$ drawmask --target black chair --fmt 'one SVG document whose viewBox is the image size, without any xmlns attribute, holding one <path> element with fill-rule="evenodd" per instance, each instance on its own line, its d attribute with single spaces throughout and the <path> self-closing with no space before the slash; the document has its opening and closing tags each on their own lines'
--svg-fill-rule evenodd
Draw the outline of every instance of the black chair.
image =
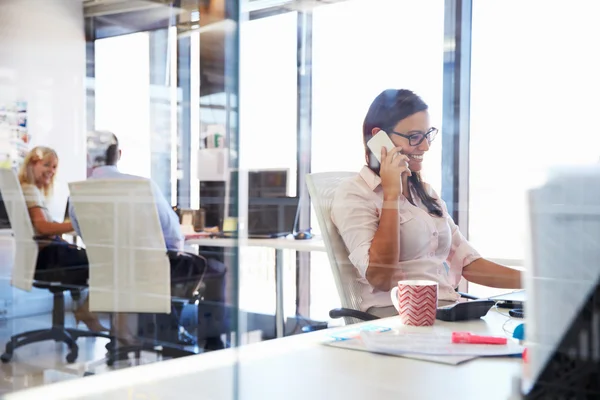
<svg viewBox="0 0 600 400">
<path fill-rule="evenodd" d="M 349 322 L 349 318 L 354 318 L 361 321 L 370 321 L 380 319 L 380 317 L 362 311 L 346 308 L 336 308 L 329 311 L 330 318 L 335 319 L 339 318 L 350 317 L 345 320 Z M 462 292 L 456 291 L 461 297 L 472 300 L 479 300 L 479 297 Z"/>
<path fill-rule="evenodd" d="M 106 362 L 108 366 L 112 366 L 116 360 L 128 359 L 130 353 L 134 353 L 135 358 L 139 359 L 142 351 L 153 352 L 160 356 L 173 358 L 196 354 L 196 350 L 186 350 L 178 339 L 179 317 L 184 304 L 191 304 L 197 307 L 196 333 L 197 343 L 203 345 L 204 351 L 209 351 L 221 349 L 225 347 L 220 338 L 220 334 L 229 334 L 230 309 L 225 305 L 225 282 L 226 268 L 224 264 L 215 259 L 208 259 L 200 255 L 182 252 L 169 251 L 168 255 L 171 265 L 172 311 L 170 315 L 164 314 L 139 314 L 138 319 L 138 335 L 140 343 L 129 345 L 119 345 L 115 338 L 106 345 L 107 351 Z"/>
<path fill-rule="evenodd" d="M 70 350 L 66 358 L 68 363 L 73 363 L 77 358 L 78 354 L 77 337 L 106 337 L 110 335 L 71 328 L 66 328 L 64 324 L 64 291 L 70 291 L 76 298 L 84 287 L 77 287 L 61 284 L 64 280 L 35 276 L 42 261 L 48 269 L 61 268 L 61 246 L 54 246 L 53 241 L 44 238 L 36 239 L 23 193 L 15 172 L 11 169 L 0 169 L 0 189 L 2 197 L 3 206 L 7 213 L 16 244 L 15 264 L 13 266 L 13 286 L 26 290 L 30 290 L 31 286 L 48 290 L 54 295 L 53 306 L 53 322 L 50 328 L 25 332 L 12 336 L 6 347 L 5 352 L 0 358 L 3 363 L 7 363 L 12 359 L 15 349 L 33 343 L 49 340 L 66 343 Z M 44 242 L 45 246 L 43 250 L 38 251 L 40 242 Z"/>
<path fill-rule="evenodd" d="M 53 295 L 52 325 L 50 328 L 34 330 L 21 333 L 12 336 L 10 340 L 6 345 L 5 351 L 0 358 L 3 363 L 7 363 L 11 360 L 15 350 L 20 347 L 33 343 L 52 340 L 65 343 L 69 348 L 69 352 L 66 357 L 66 360 L 69 364 L 75 362 L 78 356 L 78 347 L 76 340 L 80 337 L 95 337 L 110 338 L 109 334 L 94 332 L 72 328 L 65 327 L 65 304 L 64 293 L 69 290 L 75 299 L 80 292 L 72 287 L 53 282 L 48 282 L 34 281 L 33 286 L 37 288 L 49 290 Z"/>
</svg>

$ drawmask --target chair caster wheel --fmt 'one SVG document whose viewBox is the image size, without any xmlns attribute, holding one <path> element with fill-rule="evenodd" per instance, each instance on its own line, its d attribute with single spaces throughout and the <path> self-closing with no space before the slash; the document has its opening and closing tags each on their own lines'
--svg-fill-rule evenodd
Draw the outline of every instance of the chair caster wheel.
<svg viewBox="0 0 600 400">
<path fill-rule="evenodd" d="M 3 362 L 1 363 L 7 363 L 11 361 L 12 357 L 12 353 L 4 353 L 0 356 L 0 360 Z"/>
<path fill-rule="evenodd" d="M 77 360 L 78 356 L 78 352 L 70 352 L 66 357 L 67 364 L 68 363 L 73 363 Z"/>
</svg>

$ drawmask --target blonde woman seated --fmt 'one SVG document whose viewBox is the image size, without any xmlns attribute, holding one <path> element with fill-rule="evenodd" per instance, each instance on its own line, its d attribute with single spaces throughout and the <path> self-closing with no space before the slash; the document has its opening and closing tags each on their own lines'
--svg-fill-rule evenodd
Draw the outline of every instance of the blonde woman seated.
<svg viewBox="0 0 600 400">
<path fill-rule="evenodd" d="M 26 157 L 18 175 L 21 186 L 39 247 L 39 252 L 34 279 L 47 282 L 59 282 L 68 286 L 72 285 L 74 289 L 87 287 L 89 272 L 89 265 L 85 250 L 70 244 L 62 239 L 61 235 L 72 232 L 74 228 L 70 222 L 55 222 L 47 208 L 46 201 L 52 194 L 55 176 L 58 165 L 58 156 L 53 149 L 46 147 L 34 147 Z M 77 322 L 81 321 L 91 330 L 96 332 L 108 330 L 100 324 L 97 317 L 89 311 L 88 301 L 86 298 L 79 307 L 73 312 Z"/>
<path fill-rule="evenodd" d="M 402 279 L 433 280 L 439 283 L 439 299 L 446 302 L 454 302 L 460 297 L 455 291 L 462 277 L 477 284 L 500 288 L 521 288 L 520 272 L 482 258 L 464 237 L 448 213 L 444 202 L 421 177 L 423 160 L 438 131 L 430 125 L 428 107 L 420 97 L 408 90 L 385 90 L 375 98 L 368 111 L 363 124 L 363 140 L 367 165 L 363 167 L 358 176 L 342 183 L 336 191 L 332 206 L 332 218 L 349 252 L 349 258 L 358 271 L 357 279 L 362 289 L 361 310 L 382 317 L 398 314 L 391 303 L 389 292 Z M 367 142 L 381 130 L 385 131 L 396 147 L 389 152 L 382 148 L 381 165 L 367 146 Z"/>
</svg>

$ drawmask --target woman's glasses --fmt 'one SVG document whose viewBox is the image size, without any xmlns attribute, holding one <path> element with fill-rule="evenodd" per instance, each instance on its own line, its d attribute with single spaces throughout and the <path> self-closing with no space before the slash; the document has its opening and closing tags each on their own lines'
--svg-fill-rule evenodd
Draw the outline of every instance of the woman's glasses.
<svg viewBox="0 0 600 400">
<path fill-rule="evenodd" d="M 405 138 L 409 140 L 410 146 L 419 146 L 426 138 L 430 144 L 435 138 L 438 132 L 437 128 L 432 127 L 426 133 L 420 132 L 414 132 L 410 134 L 404 134 L 393 131 L 389 133 L 392 134 L 397 135 Z"/>
</svg>

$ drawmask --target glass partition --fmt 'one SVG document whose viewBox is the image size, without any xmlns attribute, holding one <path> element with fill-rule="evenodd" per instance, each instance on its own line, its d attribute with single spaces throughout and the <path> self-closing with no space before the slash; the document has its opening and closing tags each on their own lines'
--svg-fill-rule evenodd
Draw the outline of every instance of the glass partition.
<svg viewBox="0 0 600 400">
<path fill-rule="evenodd" d="M 595 164 L 600 158 L 598 136 L 593 133 L 595 111 L 600 104 L 596 94 L 600 88 L 600 79 L 596 71 L 599 65 L 597 50 L 581 51 L 582 47 L 592 49 L 600 28 L 590 20 L 597 9 L 595 3 L 577 2 L 565 8 L 564 4 L 533 1 L 525 4 L 519 3 L 519 13 L 513 13 L 516 2 L 498 4 L 475 2 L 473 10 L 472 56 L 469 181 L 469 239 L 486 256 L 503 260 L 516 266 L 523 266 L 527 250 L 527 236 L 526 191 L 544 182 L 549 168 L 561 166 Z M 569 145 L 568 132 L 577 132 L 575 142 Z M 536 19 L 541 6 L 544 8 L 544 20 Z M 535 30 L 530 30 L 531 20 L 535 20 Z M 510 21 L 511 30 L 505 29 L 506 21 Z M 486 293 L 486 288 L 476 288 L 479 293 Z M 565 150 L 573 145 L 574 150 Z"/>
<path fill-rule="evenodd" d="M 595 40 L 600 34 L 593 2 L 504 1 L 500 3 L 453 0 L 359 0 L 327 1 L 273 0 L 85 0 L 0 0 L 0 187 L 0 345 L 4 351 L 0 396 L 50 397 L 53 388 L 74 398 L 185 398 L 179 388 L 191 388 L 210 398 L 331 397 L 361 385 L 367 398 L 374 388 L 348 376 L 344 349 L 334 356 L 320 342 L 331 339 L 331 329 L 354 321 L 329 316 L 345 295 L 359 299 L 353 305 L 377 316 L 398 316 L 389 294 L 400 278 L 435 279 L 447 302 L 459 301 L 458 288 L 485 297 L 514 289 L 520 274 L 504 268 L 508 281 L 494 282 L 486 260 L 481 274 L 468 274 L 480 254 L 493 262 L 523 269 L 528 248 L 526 193 L 555 166 L 597 164 L 600 145 L 593 122 L 600 88 Z M 351 280 L 336 288 L 329 248 L 307 187 L 308 174 L 349 172 L 356 175 L 366 166 L 363 125 L 373 99 L 385 89 L 410 89 L 428 105 L 428 127 L 388 133 L 395 143 L 411 143 L 410 135 L 421 136 L 422 155 L 413 151 L 411 161 L 422 167 L 423 191 L 416 182 L 385 205 L 375 168 L 359 183 L 364 202 L 334 222 L 333 239 L 347 222 L 355 230 L 341 238 L 339 251 L 348 253 Z M 398 256 L 387 262 L 398 268 L 382 282 L 367 276 L 374 250 L 374 235 L 387 206 L 398 207 Z M 41 159 L 51 171 L 18 177 L 15 173 L 35 145 L 54 149 Z M 511 335 L 517 321 L 491 307 L 494 317 L 471 326 Z M 388 364 L 363 352 L 352 356 L 369 366 L 375 383 Z M 49 340 L 15 347 L 18 334 L 44 329 Z M 479 379 L 487 361 L 460 369 L 465 382 Z M 63 250 L 79 273 L 57 272 Z M 18 289 L 14 279 L 27 271 L 32 291 Z M 445 200 L 460 227 L 454 226 L 430 188 Z M 164 369 L 136 369 L 144 373 L 118 375 L 141 364 L 166 365 Z M 509 371 L 522 371 L 515 359 L 501 359 Z M 88 385 L 82 376 L 99 375 L 102 387 Z M 458 397 L 464 381 L 449 379 Z M 501 386 L 506 376 L 485 373 Z M 419 113 L 411 109 L 395 124 Z M 336 220 L 329 209 L 323 222 Z M 39 164 L 37 148 L 30 168 Z M 44 282 L 46 269 L 57 273 Z M 423 385 L 440 393 L 448 388 Z M 327 386 L 310 384 L 327 378 Z M 389 108 L 402 109 L 400 100 Z"/>
</svg>

